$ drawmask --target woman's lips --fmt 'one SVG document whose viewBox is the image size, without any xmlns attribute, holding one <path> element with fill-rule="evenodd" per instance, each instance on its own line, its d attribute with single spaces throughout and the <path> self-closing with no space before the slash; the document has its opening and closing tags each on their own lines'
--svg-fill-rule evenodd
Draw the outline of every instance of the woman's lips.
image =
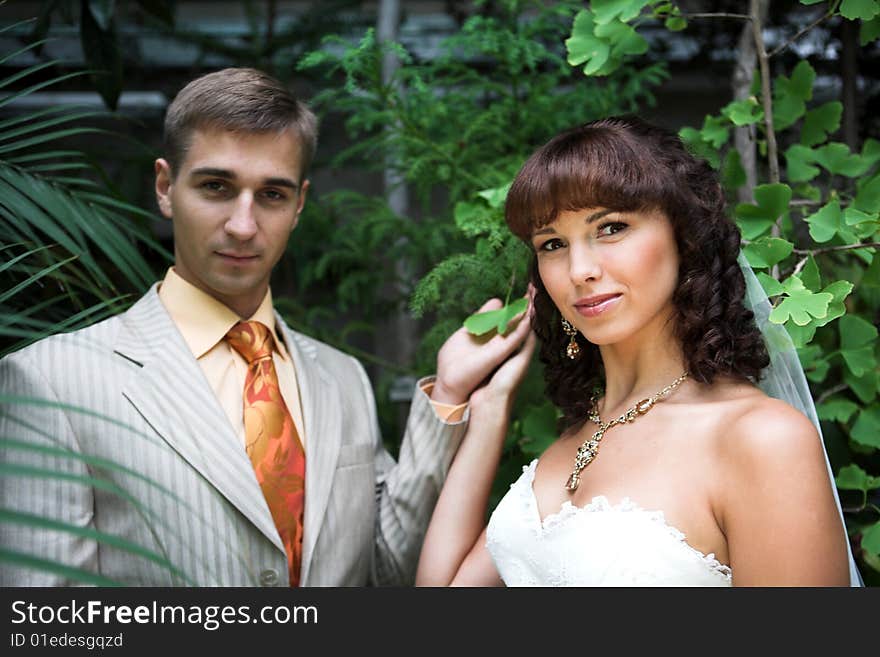
<svg viewBox="0 0 880 657">
<path fill-rule="evenodd" d="M 575 303 L 575 308 L 579 314 L 585 317 L 595 317 L 604 313 L 616 305 L 621 296 L 620 294 L 615 294 L 611 295 L 603 295 L 581 300 Z"/>
</svg>

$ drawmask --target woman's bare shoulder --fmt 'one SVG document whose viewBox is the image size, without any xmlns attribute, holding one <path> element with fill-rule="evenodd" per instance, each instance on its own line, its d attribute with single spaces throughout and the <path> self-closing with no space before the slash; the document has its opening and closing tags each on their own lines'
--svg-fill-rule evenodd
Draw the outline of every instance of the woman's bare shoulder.
<svg viewBox="0 0 880 657">
<path fill-rule="evenodd" d="M 825 459 L 821 440 L 814 424 L 801 412 L 785 402 L 768 396 L 756 387 L 746 384 L 735 384 L 719 391 L 726 400 L 721 404 L 714 443 L 728 473 L 738 479 L 754 479 L 778 473 L 782 470 L 803 472 L 825 470 Z"/>
</svg>

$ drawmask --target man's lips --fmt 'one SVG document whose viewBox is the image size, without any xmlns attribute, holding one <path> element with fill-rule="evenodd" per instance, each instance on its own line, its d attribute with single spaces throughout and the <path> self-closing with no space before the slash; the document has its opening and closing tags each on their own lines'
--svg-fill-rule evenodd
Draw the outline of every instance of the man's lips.
<svg viewBox="0 0 880 657">
<path fill-rule="evenodd" d="M 617 300 L 622 296 L 619 294 L 601 294 L 583 298 L 575 302 L 574 306 L 579 314 L 586 317 L 594 317 L 604 312 L 616 304 Z"/>
<path fill-rule="evenodd" d="M 259 256 L 255 254 L 243 254 L 228 252 L 216 251 L 215 253 L 220 256 L 224 258 L 232 261 L 243 262 L 251 261 L 257 259 Z"/>
</svg>

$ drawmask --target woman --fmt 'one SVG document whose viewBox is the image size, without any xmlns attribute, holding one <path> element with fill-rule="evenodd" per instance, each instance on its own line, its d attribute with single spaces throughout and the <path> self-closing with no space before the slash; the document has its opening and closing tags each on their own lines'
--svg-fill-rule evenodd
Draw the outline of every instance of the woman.
<svg viewBox="0 0 880 657">
<path fill-rule="evenodd" d="M 534 249 L 532 327 L 540 340 L 548 397 L 562 410 L 562 434 L 514 483 L 483 530 L 489 490 L 499 459 L 512 395 L 528 363 L 529 344 L 471 398 L 471 423 L 435 510 L 422 553 L 416 583 L 426 585 L 682 585 L 686 586 L 773 585 L 840 586 L 858 582 L 820 436 L 811 420 L 787 403 L 769 397 L 755 385 L 771 361 L 752 312 L 744 306 L 745 278 L 738 262 L 741 235 L 725 214 L 722 190 L 711 167 L 689 154 L 676 135 L 633 118 L 599 120 L 560 134 L 532 155 L 519 172 L 507 196 L 506 217 L 510 229 Z"/>
</svg>

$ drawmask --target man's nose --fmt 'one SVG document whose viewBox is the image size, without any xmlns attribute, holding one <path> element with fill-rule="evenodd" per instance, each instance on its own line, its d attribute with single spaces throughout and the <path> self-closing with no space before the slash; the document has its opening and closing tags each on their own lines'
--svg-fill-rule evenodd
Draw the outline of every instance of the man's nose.
<svg viewBox="0 0 880 657">
<path fill-rule="evenodd" d="M 227 233 L 231 236 L 240 241 L 246 241 L 252 238 L 256 235 L 258 228 L 255 215 L 255 207 L 253 194 L 249 192 L 245 191 L 237 197 L 231 214 L 224 227 Z"/>
</svg>

